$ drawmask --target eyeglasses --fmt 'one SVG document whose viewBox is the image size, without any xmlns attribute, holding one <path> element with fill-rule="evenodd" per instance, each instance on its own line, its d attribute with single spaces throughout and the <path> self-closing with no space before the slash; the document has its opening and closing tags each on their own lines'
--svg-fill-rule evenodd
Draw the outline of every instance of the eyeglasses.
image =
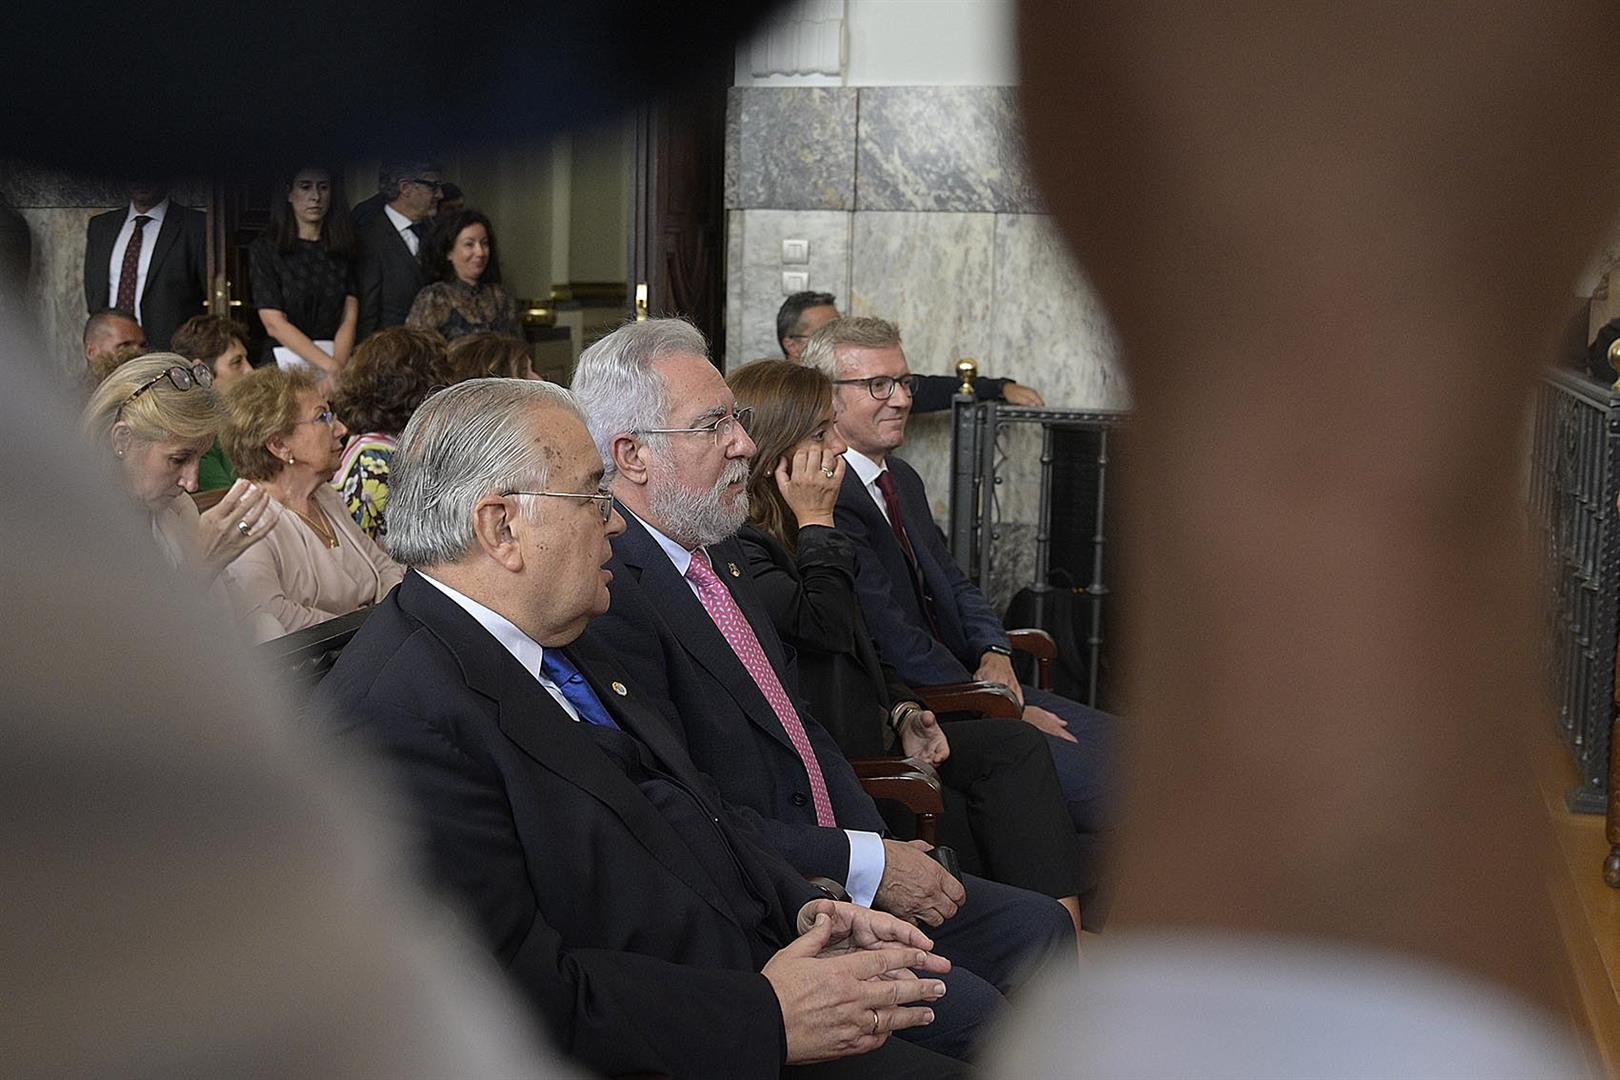
<svg viewBox="0 0 1620 1080">
<path fill-rule="evenodd" d="M 660 434 L 705 433 L 713 436 L 716 445 L 723 441 L 729 442 L 739 428 L 747 434 L 755 410 L 751 407 L 746 407 L 717 418 L 708 424 L 693 427 L 662 429 L 640 429 L 634 434 Z"/>
<path fill-rule="evenodd" d="M 335 414 L 329 407 L 324 409 L 315 417 L 308 419 L 296 421 L 297 424 L 303 424 L 324 423 L 330 425 L 335 419 Z"/>
<path fill-rule="evenodd" d="M 914 373 L 899 378 L 883 375 L 859 379 L 840 379 L 832 380 L 834 385 L 864 385 L 874 399 L 887 400 L 892 396 L 896 385 L 903 386 L 909 395 L 914 395 L 920 377 Z"/>
<path fill-rule="evenodd" d="M 442 191 L 443 182 L 421 178 L 412 178 L 405 182 L 413 183 L 427 187 L 435 191 Z"/>
<path fill-rule="evenodd" d="M 166 378 L 177 391 L 185 391 L 195 386 L 210 387 L 213 381 L 213 375 L 209 366 L 199 363 L 188 368 L 177 365 L 166 368 L 163 372 L 134 391 L 119 406 L 117 412 L 121 414 L 122 409 L 151 388 Z"/>
<path fill-rule="evenodd" d="M 594 494 L 571 492 L 537 491 L 510 491 L 503 493 L 503 497 L 518 495 L 557 497 L 592 500 L 596 502 L 602 523 L 606 524 L 610 519 L 613 511 L 613 493 L 604 487 Z"/>
</svg>

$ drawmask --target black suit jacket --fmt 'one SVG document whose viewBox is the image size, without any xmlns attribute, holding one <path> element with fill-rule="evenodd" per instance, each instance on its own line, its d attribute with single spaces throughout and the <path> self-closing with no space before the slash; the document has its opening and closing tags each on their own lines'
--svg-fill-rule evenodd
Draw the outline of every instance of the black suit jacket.
<svg viewBox="0 0 1620 1080">
<path fill-rule="evenodd" d="M 424 834 L 432 875 L 470 907 L 499 960 L 532 999 L 564 1051 L 608 1074 L 651 1072 L 679 1076 L 774 1077 L 786 1053 L 779 1007 L 752 951 L 762 931 L 777 945 L 791 939 L 790 919 L 817 892 L 772 853 L 759 848 L 733 824 L 708 780 L 697 771 L 645 691 L 646 681 L 584 642 L 566 650 L 622 727 L 641 740 L 663 766 L 712 807 L 715 826 L 725 831 L 755 894 L 769 899 L 768 925 L 748 929 L 691 856 L 680 835 L 620 767 L 469 614 L 413 572 L 373 612 L 317 692 L 344 728 L 363 735 L 397 766 Z"/>
<path fill-rule="evenodd" d="M 835 512 L 836 525 L 853 541 L 857 552 L 856 591 L 873 638 L 885 660 L 912 686 L 930 686 L 971 679 L 987 647 L 1009 645 L 1004 627 L 982 593 L 953 561 L 943 534 L 934 523 L 922 480 L 905 461 L 891 454 L 886 457 L 921 576 L 923 589 L 931 604 L 941 637 L 935 639 L 913 583 L 906 557 L 889 524 L 852 467 L 846 470 Z"/>
<path fill-rule="evenodd" d="M 360 292 L 357 340 L 362 340 L 377 328 L 404 325 L 415 297 L 427 280 L 418 257 L 412 255 L 403 238 L 385 212 L 378 212 L 359 231 L 359 253 L 357 265 Z"/>
<path fill-rule="evenodd" d="M 142 241 L 154 243 L 143 292 L 140 297 L 141 323 L 151 349 L 168 349 L 173 334 L 188 318 L 205 313 L 207 289 L 206 250 L 206 218 L 202 212 L 170 202 L 155 239 L 145 235 Z M 93 216 L 88 223 L 84 275 L 87 314 L 109 306 L 110 262 L 116 239 L 128 215 L 128 206 Z"/>
<path fill-rule="evenodd" d="M 623 510 L 628 529 L 613 541 L 610 612 L 592 621 L 585 634 L 598 648 L 615 653 L 658 697 L 671 703 L 670 720 L 681 727 L 691 759 L 712 778 L 728 803 L 750 818 L 763 834 L 800 873 L 848 881 L 849 843 L 842 829 L 883 832 L 883 819 L 836 743 L 810 712 L 797 692 L 797 674 L 753 588 L 745 554 L 734 539 L 708 547 L 711 562 L 753 628 L 764 652 L 795 704 L 826 781 L 838 828 L 817 826 L 806 769 L 770 705 L 663 549 L 634 516 Z"/>
</svg>

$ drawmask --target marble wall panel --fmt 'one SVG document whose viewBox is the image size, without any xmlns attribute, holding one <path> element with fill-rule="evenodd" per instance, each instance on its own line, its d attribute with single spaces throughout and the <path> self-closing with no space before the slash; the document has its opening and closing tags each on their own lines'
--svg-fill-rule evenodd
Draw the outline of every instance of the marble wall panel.
<svg viewBox="0 0 1620 1080">
<path fill-rule="evenodd" d="M 775 316 L 786 294 L 781 283 L 783 270 L 808 270 L 808 289 L 835 293 L 842 303 L 849 290 L 850 213 L 835 211 L 743 210 L 728 214 L 728 305 L 725 361 L 728 369 L 757 358 L 782 355 L 775 334 Z M 785 265 L 782 261 L 782 240 L 791 238 L 809 241 L 809 264 Z"/>
<path fill-rule="evenodd" d="M 25 208 L 18 211 L 28 223 L 32 245 L 30 273 L 25 291 L 26 307 L 37 316 L 39 332 L 49 355 L 41 358 L 45 365 L 61 373 L 66 383 L 83 371 L 82 336 L 85 314 L 83 272 L 85 223 L 101 208 Z"/>
<path fill-rule="evenodd" d="M 1034 212 L 1040 209 L 1039 197 L 1025 167 L 1019 121 L 1012 87 L 910 87 L 869 87 L 860 89 L 856 197 L 856 210 L 988 212 Z"/>
<path fill-rule="evenodd" d="M 855 212 L 853 219 L 848 313 L 879 316 L 899 324 L 911 369 L 927 373 L 954 373 L 957 360 L 973 356 L 989 374 L 994 362 L 991 330 L 994 218 L 992 214 Z"/>
<path fill-rule="evenodd" d="M 854 207 L 855 193 L 857 91 L 851 88 L 733 88 L 728 96 L 725 198 L 728 209 L 758 208 L 848 210 Z"/>
<path fill-rule="evenodd" d="M 1129 392 L 1120 363 L 1118 338 L 1098 297 L 1087 283 L 1048 218 L 1043 215 L 998 215 L 995 220 L 995 300 L 991 320 L 995 375 L 1012 377 L 1039 389 L 1051 406 L 1076 408 L 1128 408 Z"/>
</svg>

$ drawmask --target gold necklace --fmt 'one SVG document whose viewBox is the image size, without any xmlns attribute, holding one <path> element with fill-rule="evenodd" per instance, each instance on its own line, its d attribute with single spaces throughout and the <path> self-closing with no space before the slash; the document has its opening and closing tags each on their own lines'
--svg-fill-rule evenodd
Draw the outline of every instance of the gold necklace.
<svg viewBox="0 0 1620 1080">
<path fill-rule="evenodd" d="M 315 520 L 295 509 L 293 511 L 329 549 L 337 549 L 339 541 L 334 528 L 322 510 L 317 506 L 316 511 L 320 518 L 319 523 Z"/>
</svg>

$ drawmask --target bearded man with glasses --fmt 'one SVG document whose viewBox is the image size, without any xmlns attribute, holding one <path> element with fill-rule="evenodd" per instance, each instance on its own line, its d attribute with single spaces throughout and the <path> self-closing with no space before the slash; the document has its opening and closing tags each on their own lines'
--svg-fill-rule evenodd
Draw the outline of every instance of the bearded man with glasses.
<svg viewBox="0 0 1620 1080">
<path fill-rule="evenodd" d="M 1066 910 L 1050 897 L 965 875 L 959 881 L 919 845 L 887 838 L 885 822 L 835 741 L 810 712 L 798 688 L 797 673 L 755 588 L 736 535 L 747 517 L 750 462 L 756 448 L 747 431 L 750 409 L 737 409 L 733 393 L 712 362 L 702 334 L 682 319 L 656 319 L 624 325 L 583 352 L 572 381 L 627 526 L 612 541 L 611 607 L 588 627 L 581 640 L 619 657 L 659 702 L 696 763 L 769 845 L 805 876 L 832 879 L 861 907 L 927 923 L 939 953 L 953 961 L 932 1024 L 903 1032 L 900 1037 L 952 1058 L 968 1058 L 1008 994 L 1053 959 L 1074 958 L 1074 927 Z"/>
</svg>

